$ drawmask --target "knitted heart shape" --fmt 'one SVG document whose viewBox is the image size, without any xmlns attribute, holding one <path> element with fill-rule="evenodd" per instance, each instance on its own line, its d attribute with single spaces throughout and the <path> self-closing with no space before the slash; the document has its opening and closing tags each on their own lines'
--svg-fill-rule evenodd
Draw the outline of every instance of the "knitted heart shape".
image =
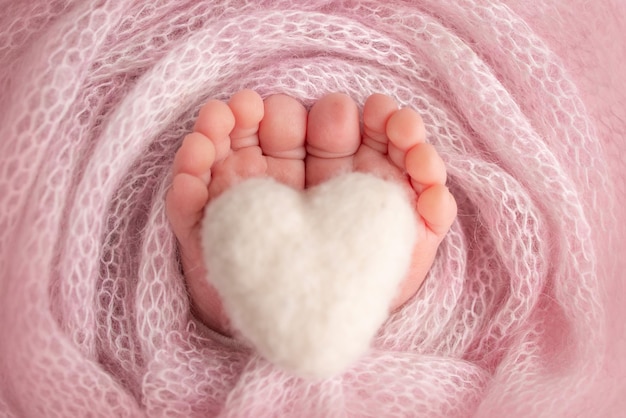
<svg viewBox="0 0 626 418">
<path fill-rule="evenodd" d="M 417 235 L 416 215 L 402 187 L 369 174 L 349 173 L 304 191 L 297 191 L 268 178 L 249 179 L 230 189 L 207 205 L 203 222 L 202 241 L 205 260 L 211 282 L 219 293 L 233 327 L 268 360 L 301 376 L 326 377 L 342 371 L 366 352 L 372 339 L 388 315 L 390 306 L 408 272 Z"/>
</svg>

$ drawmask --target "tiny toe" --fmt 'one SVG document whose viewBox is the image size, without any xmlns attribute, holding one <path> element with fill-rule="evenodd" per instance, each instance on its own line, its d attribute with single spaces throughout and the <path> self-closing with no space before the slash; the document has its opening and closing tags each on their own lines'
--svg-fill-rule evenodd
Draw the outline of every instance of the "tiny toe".
<svg viewBox="0 0 626 418">
<path fill-rule="evenodd" d="M 264 106 L 262 98 L 253 90 L 246 89 L 240 91 L 232 96 L 228 104 L 235 118 L 235 124 L 230 134 L 231 144 L 231 149 L 236 150 L 245 147 L 259 145 L 258 133 L 259 129 L 259 124 L 264 115 Z"/>
<path fill-rule="evenodd" d="M 182 173 L 175 176 L 166 197 L 166 210 L 168 218 L 179 241 L 182 244 L 188 241 L 188 238 L 194 228 L 202 218 L 204 206 L 206 205 L 208 198 L 208 191 L 206 185 L 197 177 L 186 173 Z"/>
<path fill-rule="evenodd" d="M 349 96 L 339 93 L 333 93 L 325 96 L 315 103 L 309 112 L 307 136 L 307 153 L 315 157 L 324 158 L 338 158 L 350 156 L 355 154 L 360 144 L 359 110 L 356 104 Z"/>
<path fill-rule="evenodd" d="M 298 159 L 303 160 L 306 154 L 305 147 L 305 143 L 307 120 L 307 112 L 304 106 L 295 99 L 289 96 L 281 94 L 269 96 L 264 102 L 264 115 L 259 127 L 259 142 L 264 154 L 271 157 L 289 159 Z"/>
<path fill-rule="evenodd" d="M 412 148 L 406 153 L 405 162 L 406 170 L 411 178 L 412 183 L 417 192 L 421 192 L 425 188 L 437 184 L 445 184 L 447 179 L 447 174 L 445 164 L 437 152 L 433 145 L 426 143 L 419 143 Z"/>
<path fill-rule="evenodd" d="M 425 141 L 425 127 L 421 116 L 416 112 L 409 108 L 402 108 L 391 115 L 387 123 L 386 132 L 390 142 L 388 148 L 389 158 L 399 167 L 403 166 L 405 154 L 409 149 L 417 144 Z"/>
<path fill-rule="evenodd" d="M 229 135 L 235 125 L 235 117 L 227 104 L 217 100 L 209 100 L 200 110 L 199 115 L 194 127 L 194 131 L 201 133 L 212 141 L 215 148 L 215 157 L 216 161 L 222 160 L 227 156 L 230 151 L 230 139 Z"/>
<path fill-rule="evenodd" d="M 429 228 L 441 239 L 448 231 L 455 219 L 457 214 L 457 205 L 455 200 L 448 188 L 441 184 L 436 185 L 428 188 L 421 193 L 418 199 L 417 205 L 417 209 Z"/>
<path fill-rule="evenodd" d="M 215 158 L 215 148 L 212 142 L 206 137 L 198 132 L 193 132 L 185 137 L 180 148 L 175 155 L 173 166 L 173 175 L 175 176 L 180 173 L 186 173 L 202 179 L 205 184 L 208 184 L 210 177 L 210 170 Z"/>
<path fill-rule="evenodd" d="M 420 115 L 410 108 L 402 108 L 391 115 L 386 126 L 386 132 L 389 139 L 395 146 L 402 150 L 407 150 L 413 146 L 420 142 L 424 142 L 425 138 L 425 129 L 423 121 Z"/>
<path fill-rule="evenodd" d="M 377 151 L 383 153 L 387 153 L 388 139 L 386 132 L 386 128 L 389 118 L 397 111 L 398 107 L 395 101 L 390 97 L 386 95 L 376 93 L 371 95 L 366 101 L 363 108 L 363 123 L 364 121 L 363 143 Z"/>
</svg>

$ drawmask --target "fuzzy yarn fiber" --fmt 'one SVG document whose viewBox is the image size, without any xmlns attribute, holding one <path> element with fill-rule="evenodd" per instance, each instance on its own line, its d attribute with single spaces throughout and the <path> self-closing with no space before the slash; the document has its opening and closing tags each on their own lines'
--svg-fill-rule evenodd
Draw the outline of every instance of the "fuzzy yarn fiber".
<svg viewBox="0 0 626 418">
<path fill-rule="evenodd" d="M 0 417 L 467 417 L 618 417 L 625 409 L 624 276 L 626 183 L 626 95 L 625 6 L 623 1 L 514 0 L 318 1 L 154 1 L 0 0 L 0 383 Z M 450 186 L 459 203 L 459 216 L 419 294 L 384 323 L 368 355 L 346 373 L 316 383 L 292 377 L 243 347 L 215 336 L 189 315 L 189 305 L 163 203 L 174 153 L 206 98 L 226 98 L 246 86 L 266 95 L 277 92 L 293 95 L 308 105 L 326 92 L 344 91 L 361 103 L 371 92 L 384 92 L 422 113 L 430 137 L 448 164 Z"/>
<path fill-rule="evenodd" d="M 218 292 L 237 340 L 252 347 L 267 360 L 298 376 L 322 379 L 342 373 L 368 351 L 370 343 L 389 315 L 389 310 L 411 266 L 414 247 L 421 232 L 417 226 L 416 213 L 404 187 L 371 174 L 347 173 L 300 192 L 271 178 L 249 179 L 229 189 L 205 207 L 201 238 L 205 263 L 210 267 L 210 281 Z"/>
</svg>

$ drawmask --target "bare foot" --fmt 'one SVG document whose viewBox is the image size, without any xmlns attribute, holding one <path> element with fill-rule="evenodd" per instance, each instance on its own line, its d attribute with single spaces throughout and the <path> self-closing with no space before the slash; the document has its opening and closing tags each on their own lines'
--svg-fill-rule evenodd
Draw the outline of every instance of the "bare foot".
<svg viewBox="0 0 626 418">
<path fill-rule="evenodd" d="M 270 176 L 297 189 L 313 186 L 341 173 L 355 171 L 368 172 L 405 185 L 409 198 L 415 203 L 421 237 L 413 252 L 413 264 L 392 307 L 398 308 L 417 292 L 433 262 L 437 248 L 456 216 L 456 202 L 445 186 L 446 172 L 443 162 L 431 145 L 424 143 L 424 126 L 419 115 L 410 109 L 399 109 L 391 98 L 377 94 L 371 96 L 364 105 L 364 133 L 360 133 L 358 107 L 347 95 L 331 94 L 318 101 L 311 110 L 307 120 L 306 109 L 294 99 L 283 95 L 271 96 L 264 101 L 254 92 L 245 90 L 236 94 L 228 104 L 210 100 L 201 110 L 193 132 L 186 137 L 175 158 L 173 169 L 174 180 L 166 199 L 167 213 L 179 243 L 184 272 L 196 315 L 209 327 L 226 334 L 228 321 L 217 293 L 208 282 L 200 245 L 200 225 L 205 205 L 227 189 L 250 177 Z"/>
<path fill-rule="evenodd" d="M 228 321 L 216 290 L 206 281 L 207 271 L 203 261 L 200 236 L 201 222 L 205 205 L 227 189 L 248 178 L 263 176 L 270 176 L 297 189 L 304 188 L 304 167 L 307 114 L 305 108 L 294 99 L 283 95 L 270 96 L 264 102 L 258 94 L 250 90 L 243 90 L 234 95 L 228 104 L 215 100 L 210 101 L 202 107 L 192 133 L 187 135 L 176 155 L 173 166 L 173 182 L 166 198 L 167 214 L 178 241 L 184 273 L 195 313 L 207 326 L 221 333 L 227 333 Z"/>
<path fill-rule="evenodd" d="M 421 116 L 409 108 L 400 109 L 390 97 L 375 93 L 367 99 L 363 111 L 364 130 L 360 133 L 358 108 L 351 98 L 343 94 L 333 93 L 322 98 L 311 108 L 308 119 L 306 173 L 306 187 L 311 187 L 339 174 L 354 171 L 370 173 L 405 185 L 409 197 L 415 204 L 420 233 L 413 255 L 412 266 L 392 307 L 396 309 L 402 305 L 418 291 L 432 264 L 438 247 L 455 219 L 457 211 L 456 202 L 446 187 L 446 167 L 433 146 L 425 142 L 425 129 Z"/>
</svg>

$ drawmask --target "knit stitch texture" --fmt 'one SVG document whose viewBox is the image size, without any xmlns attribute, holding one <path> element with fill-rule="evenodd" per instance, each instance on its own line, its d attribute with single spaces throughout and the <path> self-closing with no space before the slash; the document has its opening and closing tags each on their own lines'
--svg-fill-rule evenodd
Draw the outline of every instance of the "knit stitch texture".
<svg viewBox="0 0 626 418">
<path fill-rule="evenodd" d="M 626 168 L 626 53 L 623 35 L 625 6 L 620 0 L 590 2 L 583 0 L 503 0 L 286 1 L 0 0 L 0 416 L 7 417 L 521 417 L 618 416 L 626 408 L 624 308 Z M 213 334 L 189 315 L 189 303 L 177 258 L 176 244 L 163 210 L 174 153 L 207 98 L 226 99 L 241 88 L 253 88 L 263 95 L 286 93 L 309 105 L 327 92 L 344 91 L 361 103 L 371 92 L 383 92 L 422 113 L 430 142 L 436 146 L 448 166 L 449 184 L 459 204 L 459 214 L 420 292 L 382 326 L 368 355 L 343 375 L 313 383 L 290 376 L 249 350 Z"/>
</svg>

